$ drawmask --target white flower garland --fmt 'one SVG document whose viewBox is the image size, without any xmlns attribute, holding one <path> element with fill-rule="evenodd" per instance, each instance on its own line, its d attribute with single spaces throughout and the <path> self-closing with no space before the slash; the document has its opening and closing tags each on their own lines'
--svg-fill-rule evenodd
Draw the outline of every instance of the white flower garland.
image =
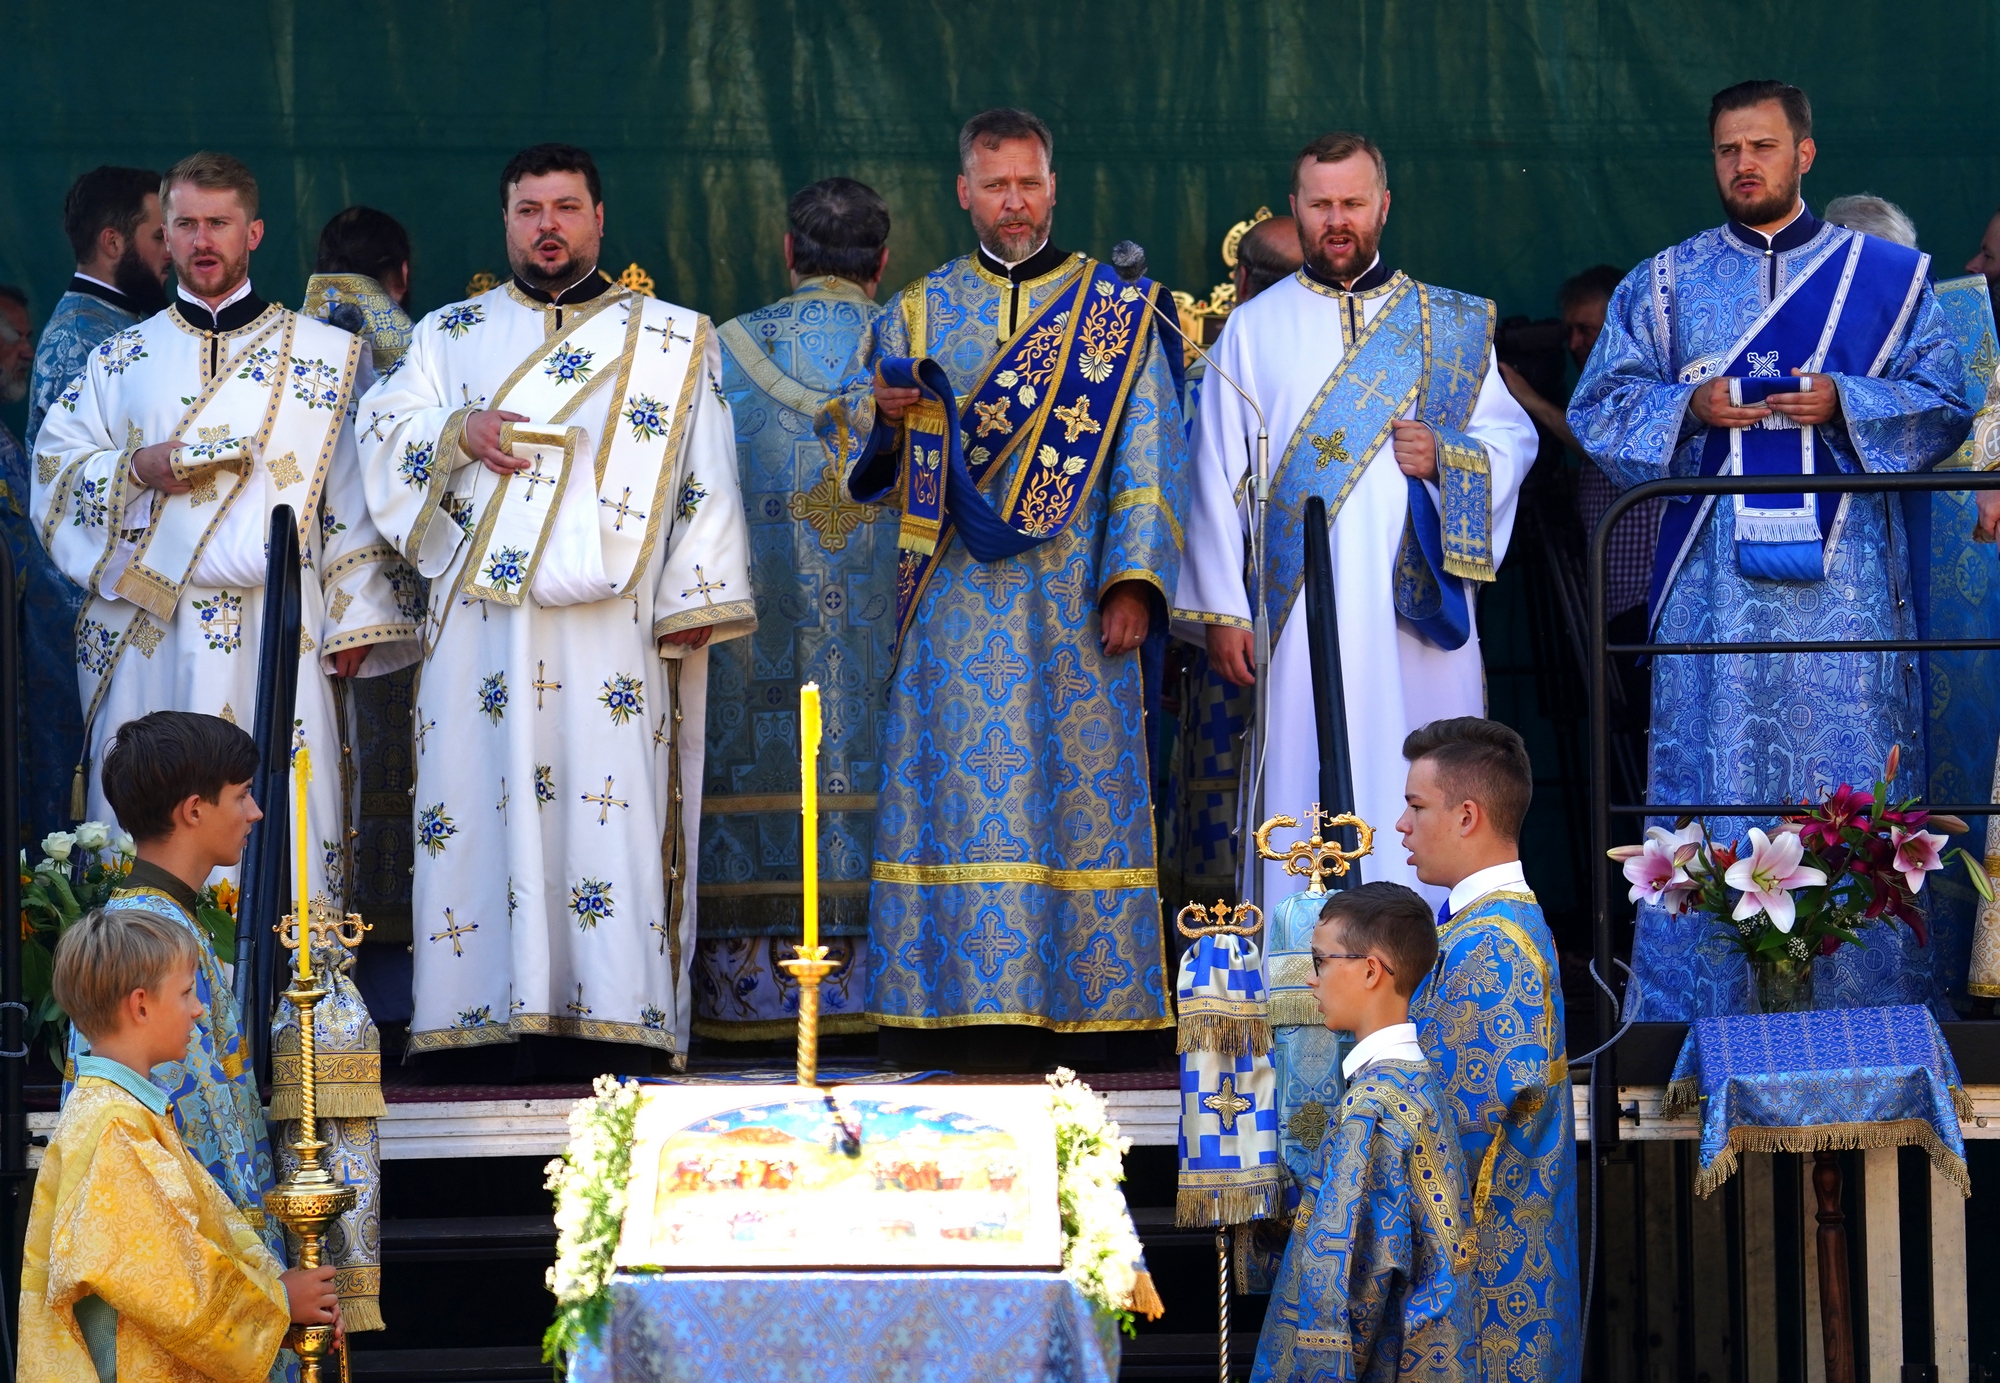
<svg viewBox="0 0 2000 1383">
<path fill-rule="evenodd" d="M 609 1288 L 625 1207 L 640 1086 L 605 1075 L 596 1081 L 593 1097 L 580 1100 L 570 1115 L 570 1142 L 562 1156 L 548 1164 L 546 1187 L 556 1193 L 557 1258 L 545 1280 L 557 1299 L 557 1313 L 543 1340 L 545 1360 L 567 1359 L 603 1326 L 609 1315 Z M 1129 1333 L 1134 1310 L 1157 1316 L 1159 1303 L 1143 1267 L 1142 1249 L 1121 1189 L 1123 1156 L 1131 1144 L 1107 1116 L 1105 1101 L 1067 1069 L 1060 1069 L 1049 1078 L 1056 1135 L 1058 1196 L 1063 1238 L 1062 1273 L 1099 1311 L 1113 1315 Z"/>
</svg>

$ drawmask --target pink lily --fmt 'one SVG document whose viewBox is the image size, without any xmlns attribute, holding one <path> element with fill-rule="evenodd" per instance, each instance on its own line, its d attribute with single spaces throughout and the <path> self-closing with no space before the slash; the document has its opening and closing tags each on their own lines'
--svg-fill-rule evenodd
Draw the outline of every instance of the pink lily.
<svg viewBox="0 0 2000 1383">
<path fill-rule="evenodd" d="M 1724 879 L 1730 887 L 1743 891 L 1732 916 L 1742 921 L 1764 911 L 1781 933 L 1790 934 L 1796 918 L 1796 905 L 1790 891 L 1800 887 L 1826 884 L 1827 877 L 1823 870 L 1801 864 L 1805 850 L 1798 836 L 1790 834 L 1766 835 L 1761 829 L 1750 828 L 1750 852 L 1730 865 Z"/>
<path fill-rule="evenodd" d="M 1628 895 L 1630 901 L 1642 901 L 1676 912 L 1683 910 L 1686 898 L 1696 890 L 1685 867 L 1699 854 L 1700 827 L 1693 824 L 1683 832 L 1673 833 L 1659 827 L 1649 828 L 1645 842 L 1625 858 L 1623 873 L 1632 886 Z"/>
<path fill-rule="evenodd" d="M 1891 830 L 1891 842 L 1894 848 L 1894 868 L 1903 875 L 1907 887 L 1912 894 L 1920 893 L 1925 873 L 1942 869 L 1941 848 L 1948 842 L 1945 835 L 1927 831 L 1906 832 L 1898 826 Z"/>
</svg>

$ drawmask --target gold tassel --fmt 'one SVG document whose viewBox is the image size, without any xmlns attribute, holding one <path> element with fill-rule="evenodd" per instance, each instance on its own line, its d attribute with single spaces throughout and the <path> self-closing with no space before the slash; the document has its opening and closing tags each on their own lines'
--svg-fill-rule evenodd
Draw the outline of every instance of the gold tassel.
<svg viewBox="0 0 2000 1383">
<path fill-rule="evenodd" d="M 1128 1308 L 1149 1320 L 1157 1320 L 1165 1314 L 1164 1304 L 1158 1294 L 1150 1272 L 1140 1269 L 1135 1277 Z"/>
<path fill-rule="evenodd" d="M 70 812 L 72 820 L 80 822 L 84 817 L 87 807 L 87 759 L 78 763 L 73 776 Z"/>
<path fill-rule="evenodd" d="M 1269 1218 L 1277 1213 L 1278 1189 L 1274 1182 L 1255 1186 L 1215 1188 L 1179 1188 L 1175 1207 L 1177 1228 L 1214 1227 L 1246 1223 L 1251 1220 Z"/>
<path fill-rule="evenodd" d="M 386 1105 L 378 1085 L 363 1083 L 318 1084 L 315 1113 L 322 1118 L 380 1118 L 386 1116 Z M 291 1121 L 301 1118 L 300 1087 L 295 1083 L 272 1088 L 269 1118 L 273 1121 Z"/>
<path fill-rule="evenodd" d="M 340 1301 L 340 1311 L 343 1328 L 348 1333 L 383 1330 L 387 1327 L 382 1316 L 378 1297 L 374 1295 L 353 1297 L 343 1296 Z"/>
<path fill-rule="evenodd" d="M 1970 1120 L 1976 1118 L 1976 1111 L 1972 1099 L 1961 1086 L 1954 1085 L 1949 1087 L 1954 1108 L 1961 1121 Z"/>
<path fill-rule="evenodd" d="M 1925 1149 L 1935 1169 L 1969 1199 L 1972 1191 L 1965 1162 L 1942 1143 L 1932 1125 L 1924 1120 L 1908 1120 L 1787 1127 L 1739 1126 L 1730 1130 L 1728 1140 L 1711 1165 L 1697 1173 L 1696 1192 L 1705 1199 L 1721 1187 L 1736 1170 L 1741 1152 L 1797 1152 L 1838 1151 L 1915 1145 Z"/>
<path fill-rule="evenodd" d="M 1269 1000 L 1269 1021 L 1273 1027 L 1312 1027 L 1323 1026 L 1324 1018 L 1311 991 L 1282 990 L 1272 994 Z"/>
<path fill-rule="evenodd" d="M 1699 1079 L 1694 1077 L 1683 1077 L 1669 1082 L 1661 1110 L 1662 1117 L 1668 1119 L 1699 1115 Z"/>
<path fill-rule="evenodd" d="M 1504 1136 L 1501 1131 L 1497 1130 L 1483 1157 L 1476 1183 L 1474 1198 L 1473 1219 L 1475 1224 L 1483 1223 L 1488 1214 L 1498 1153 Z"/>
<path fill-rule="evenodd" d="M 1189 1013 L 1184 1010 L 1178 1022 L 1177 1052 L 1184 1053 L 1209 1051 L 1232 1055 L 1242 1054 L 1265 1055 L 1271 1050 L 1271 1024 L 1267 1019 L 1203 1013 Z"/>
</svg>

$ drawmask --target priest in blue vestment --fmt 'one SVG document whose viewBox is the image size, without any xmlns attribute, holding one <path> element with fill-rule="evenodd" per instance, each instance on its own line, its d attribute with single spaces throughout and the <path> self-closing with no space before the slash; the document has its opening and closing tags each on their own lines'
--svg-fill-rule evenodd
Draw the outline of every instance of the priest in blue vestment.
<svg viewBox="0 0 2000 1383">
<path fill-rule="evenodd" d="M 903 1030 L 1011 1023 L 1071 1034 L 1169 1028 L 1140 646 L 1164 618 L 1180 562 L 1186 497 L 1177 343 L 1156 340 L 1158 285 L 1124 281 L 1108 267 L 1050 241 L 1055 189 L 1049 129 L 1029 113 L 1001 109 L 973 117 L 961 134 L 959 195 L 981 244 L 909 285 L 864 337 L 846 392 L 819 415 L 821 439 L 852 497 L 899 513 L 895 669 L 889 688 L 870 906 L 869 1020 Z"/>
<path fill-rule="evenodd" d="M 1709 115 L 1716 175 L 1728 221 L 1642 262 L 1620 285 L 1567 417 L 1590 456 L 1623 487 L 1667 477 L 1924 471 L 1955 452 L 1972 423 L 1958 347 L 1928 280 L 1927 255 L 1817 220 L 1799 196 L 1816 154 L 1806 94 L 1778 81 L 1750 81 L 1717 93 Z M 1915 653 L 1661 656 L 1654 677 L 1649 799 L 1661 803 L 1790 802 L 1875 779 L 1891 747 L 1901 745 L 1906 783 L 1923 793 L 1924 691 Z M 1918 634 L 1911 537 L 1895 497 L 1793 493 L 1670 502 L 1662 523 L 1649 609 L 1659 642 L 1909 639 Z M 1645 1020 L 1672 1021 L 1743 1008 L 1749 988 L 1741 955 L 1716 936 L 1714 920 L 1640 905 L 1633 960 Z M 1937 997 L 1928 949 L 1895 924 L 1877 925 L 1815 968 L 1821 1005 L 1928 1003 Z M 1709 818 L 1709 834 L 1726 842 L 1769 820 Z"/>
<path fill-rule="evenodd" d="M 868 969 L 867 912 L 886 687 L 892 656 L 897 527 L 881 508 L 856 502 L 813 434 L 813 419 L 839 389 L 861 337 L 877 314 L 874 296 L 887 261 L 891 216 L 880 194 L 854 179 L 834 177 L 800 190 L 789 203 L 784 249 L 791 294 L 721 325 L 722 389 L 731 406 L 751 549 L 751 579 L 761 616 L 755 635 L 717 647 L 711 657 L 694 988 L 696 1033 L 729 1041 L 785 1036 L 797 1027 L 798 985 L 776 962 L 792 956 L 802 925 L 797 685 L 812 680 L 822 688 L 824 735 L 820 751 L 820 934 L 839 967 L 820 987 L 822 1033 L 866 1031 L 861 1009 Z"/>
<path fill-rule="evenodd" d="M 1477 1242 L 1472 1278 L 1480 1378 L 1488 1383 L 1577 1383 L 1583 1345 L 1574 1126 L 1558 956 L 1553 938 L 1520 864 L 1517 840 L 1532 797 L 1532 765 L 1520 735 L 1495 721 L 1462 717 L 1428 723 L 1406 738 L 1406 809 L 1396 824 L 1411 866 L 1423 883 L 1451 890 L 1437 915 L 1438 957 L 1410 1002 L 1410 1016 L 1460 1139 L 1469 1185 L 1471 1226 Z"/>
</svg>

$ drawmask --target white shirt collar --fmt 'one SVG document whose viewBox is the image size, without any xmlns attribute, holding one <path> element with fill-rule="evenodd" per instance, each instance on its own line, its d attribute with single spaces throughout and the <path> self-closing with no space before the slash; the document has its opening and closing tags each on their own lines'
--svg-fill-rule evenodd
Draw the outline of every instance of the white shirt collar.
<svg viewBox="0 0 2000 1383">
<path fill-rule="evenodd" d="M 1775 239 L 1806 213 L 1806 207 L 1802 196 L 1798 201 L 1793 213 L 1784 223 L 1775 230 L 1767 233 L 1747 226 L 1743 228 L 1763 239 L 1767 247 L 1775 242 Z"/>
<path fill-rule="evenodd" d="M 1413 1023 L 1406 1022 L 1385 1027 L 1359 1040 L 1343 1059 L 1342 1068 L 1344 1077 L 1350 1080 L 1364 1067 L 1384 1060 L 1403 1060 L 1422 1061 L 1426 1059 L 1417 1038 L 1417 1029 Z"/>
<path fill-rule="evenodd" d="M 123 290 L 119 289 L 115 284 L 107 282 L 92 275 L 84 273 L 80 270 L 74 270 L 73 276 L 114 292 L 119 293 L 123 297 Z"/>
<path fill-rule="evenodd" d="M 212 308 L 204 301 L 188 292 L 185 287 L 177 283 L 176 288 L 178 295 L 185 301 L 218 317 L 222 311 L 235 302 L 250 296 L 252 289 L 251 279 L 247 278 L 223 300 Z"/>
<path fill-rule="evenodd" d="M 1451 914 L 1455 915 L 1481 896 L 1495 891 L 1509 889 L 1528 892 L 1526 878 L 1520 862 L 1515 860 L 1476 871 L 1462 880 L 1450 890 L 1448 906 Z"/>
</svg>

